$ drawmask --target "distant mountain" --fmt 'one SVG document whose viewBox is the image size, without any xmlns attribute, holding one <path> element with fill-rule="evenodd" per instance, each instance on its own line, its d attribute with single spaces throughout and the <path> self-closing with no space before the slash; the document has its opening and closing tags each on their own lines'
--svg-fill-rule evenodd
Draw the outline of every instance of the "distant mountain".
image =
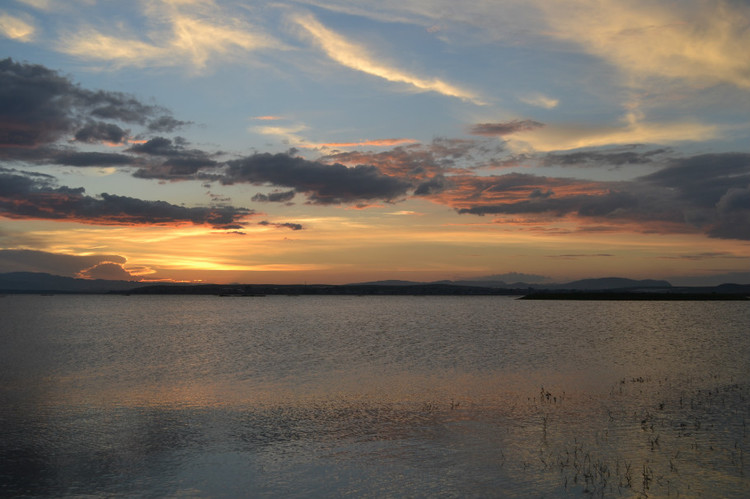
<svg viewBox="0 0 750 499">
<path fill-rule="evenodd" d="M 559 289 L 582 290 L 616 290 L 642 288 L 671 288 L 672 286 L 668 281 L 662 280 L 653 280 L 649 279 L 643 280 L 637 280 L 615 277 L 608 277 L 606 278 L 599 278 L 578 280 L 564 284 L 552 285 L 540 285 L 534 286 L 540 288 Z"/>
<path fill-rule="evenodd" d="M 400 280 L 382 280 L 380 281 L 376 281 L 346 284 L 346 286 L 409 286 L 425 284 L 424 282 L 419 282 Z M 437 283 L 450 283 L 450 281 L 440 281 Z"/>
<path fill-rule="evenodd" d="M 719 286 L 699 287 L 675 287 L 665 280 L 637 280 L 615 277 L 588 279 L 559 284 L 548 284 L 478 280 L 420 282 L 389 280 L 343 285 L 306 285 L 242 284 L 225 285 L 221 284 L 204 284 L 198 285 L 161 283 L 157 284 L 134 281 L 92 280 L 59 276 L 44 273 L 14 272 L 0 274 L 0 293 L 105 293 L 112 292 L 140 294 L 217 294 L 221 295 L 306 294 L 421 295 L 459 295 L 502 294 L 524 295 L 539 291 L 580 293 L 585 292 L 595 293 L 604 292 L 627 293 L 674 293 L 735 294 L 750 295 L 750 284 L 723 284 Z"/>
<path fill-rule="evenodd" d="M 566 283 L 533 283 L 519 282 L 509 283 L 499 280 L 487 280 L 483 279 L 473 280 L 461 280 L 455 281 L 445 280 L 428 283 L 407 281 L 394 281 L 390 280 L 360 283 L 356 285 L 409 286 L 428 284 L 436 284 L 462 286 L 510 289 L 543 289 L 566 290 L 613 290 L 636 289 L 670 288 L 673 286 L 666 280 L 637 280 L 615 277 L 597 278 L 579 280 Z"/>
<path fill-rule="evenodd" d="M 73 278 L 42 273 L 22 272 L 0 273 L 0 292 L 10 293 L 99 293 L 113 291 L 127 291 L 144 285 L 143 283 L 135 281 L 94 280 Z"/>
</svg>

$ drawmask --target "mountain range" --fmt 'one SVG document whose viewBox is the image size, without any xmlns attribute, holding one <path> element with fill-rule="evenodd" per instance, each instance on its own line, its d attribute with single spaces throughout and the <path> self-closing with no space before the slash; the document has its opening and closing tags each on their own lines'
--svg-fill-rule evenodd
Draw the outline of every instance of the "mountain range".
<svg viewBox="0 0 750 499">
<path fill-rule="evenodd" d="M 532 290 L 567 291 L 685 292 L 724 293 L 750 293 L 750 285 L 728 284 L 712 287 L 674 287 L 668 281 L 648 279 L 638 280 L 616 277 L 586 279 L 563 283 L 547 284 L 518 282 L 508 283 L 497 280 L 469 280 L 420 282 L 393 280 L 355 283 L 343 285 L 272 285 L 153 283 L 130 281 L 80 279 L 42 273 L 12 272 L 0 274 L 0 293 L 99 293 L 176 294 L 396 294 L 526 294 Z"/>
</svg>

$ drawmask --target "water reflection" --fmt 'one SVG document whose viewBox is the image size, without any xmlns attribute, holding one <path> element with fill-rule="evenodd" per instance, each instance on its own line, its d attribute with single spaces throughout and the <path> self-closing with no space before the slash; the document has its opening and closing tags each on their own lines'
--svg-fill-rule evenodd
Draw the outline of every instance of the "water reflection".
<svg viewBox="0 0 750 499">
<path fill-rule="evenodd" d="M 0 495 L 63 496 L 77 495 L 214 496 L 464 496 L 666 495 L 743 497 L 750 486 L 745 455 L 750 397 L 747 311 L 723 304 L 632 308 L 633 304 L 534 304 L 501 299 L 273 299 L 251 302 L 195 298 L 131 301 L 121 297 L 61 297 L 41 307 L 32 297 L 7 297 L 3 303 L 7 327 L 1 334 L 6 348 L 0 354 Z"/>
</svg>

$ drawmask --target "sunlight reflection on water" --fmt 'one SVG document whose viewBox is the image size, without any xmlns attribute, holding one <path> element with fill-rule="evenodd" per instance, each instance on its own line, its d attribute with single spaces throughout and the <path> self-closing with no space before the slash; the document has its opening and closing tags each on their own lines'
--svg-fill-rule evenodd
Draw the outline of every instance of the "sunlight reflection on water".
<svg viewBox="0 0 750 499">
<path fill-rule="evenodd" d="M 750 411 L 750 312 L 740 302 L 526 302 L 500 297 L 278 297 L 223 299 L 217 297 L 9 296 L 0 300 L 3 321 L 0 381 L 0 495 L 51 496 L 93 494 L 216 496 L 483 496 L 648 495 L 721 496 L 743 497 L 749 491 L 746 420 Z"/>
</svg>

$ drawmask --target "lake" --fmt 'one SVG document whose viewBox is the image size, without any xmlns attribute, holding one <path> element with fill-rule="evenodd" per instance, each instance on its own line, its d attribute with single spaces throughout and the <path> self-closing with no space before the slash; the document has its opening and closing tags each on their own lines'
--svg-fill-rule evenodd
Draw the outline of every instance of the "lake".
<svg viewBox="0 0 750 499">
<path fill-rule="evenodd" d="M 746 497 L 750 492 L 750 306 L 745 302 L 689 302 L 521 301 L 511 297 L 302 296 L 232 297 L 200 296 L 10 295 L 0 298 L 0 496 L 359 497 L 665 497 Z"/>
</svg>

